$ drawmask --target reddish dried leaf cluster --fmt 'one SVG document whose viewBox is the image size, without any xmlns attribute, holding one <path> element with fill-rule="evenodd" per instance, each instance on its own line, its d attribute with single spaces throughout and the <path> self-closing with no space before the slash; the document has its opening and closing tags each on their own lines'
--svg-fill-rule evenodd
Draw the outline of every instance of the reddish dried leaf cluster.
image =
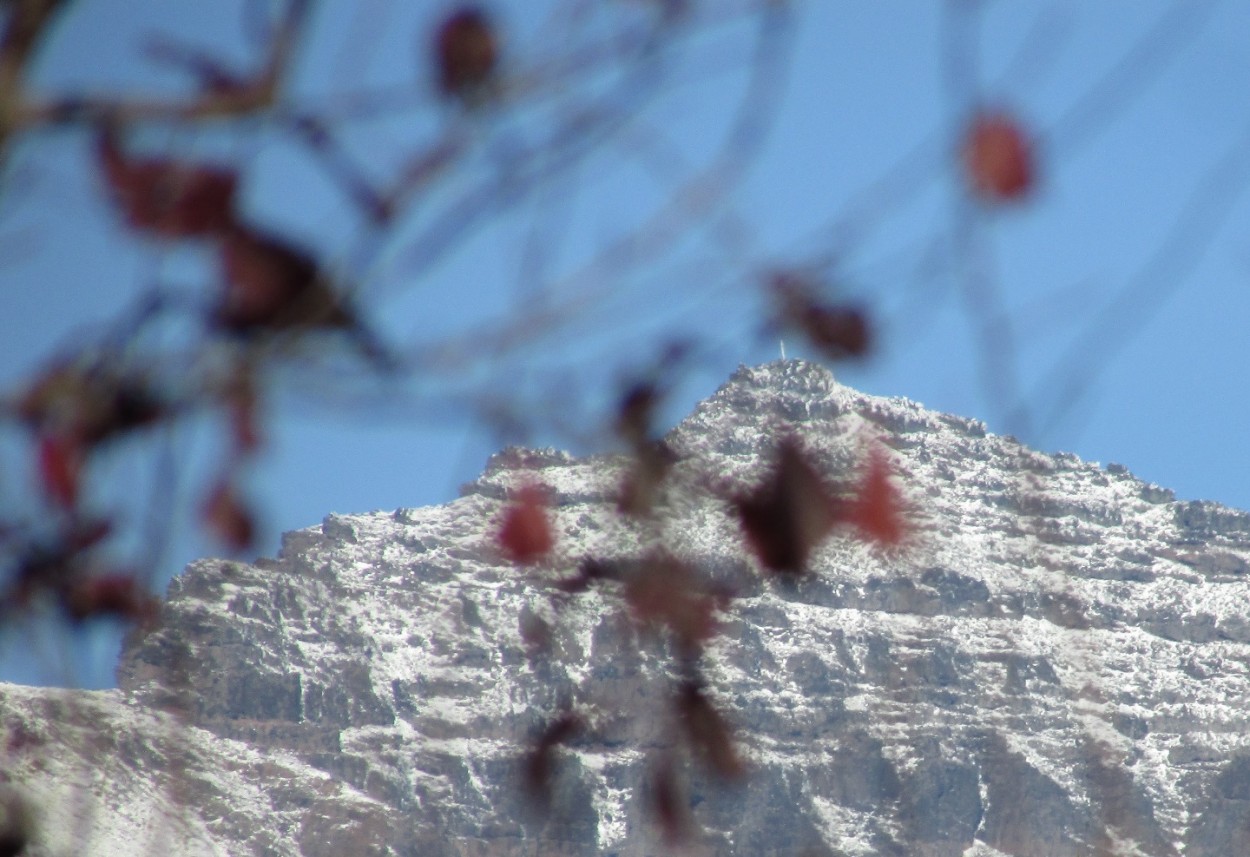
<svg viewBox="0 0 1250 857">
<path fill-rule="evenodd" d="M 842 524 L 854 526 L 863 538 L 885 546 L 899 545 L 907 534 L 900 494 L 890 481 L 890 466 L 883 449 L 875 447 L 869 455 L 864 474 L 848 498 L 838 497 L 794 438 L 786 438 L 779 445 L 774 466 L 769 475 L 755 490 L 733 500 L 748 546 L 767 571 L 785 574 L 802 574 L 813 550 L 837 526 Z"/>
<path fill-rule="evenodd" d="M 78 506 L 80 477 L 85 457 L 83 446 L 73 438 L 58 434 L 42 434 L 37 441 L 38 474 L 46 495 L 55 505 L 68 510 Z"/>
<path fill-rule="evenodd" d="M 19 417 L 33 430 L 70 436 L 86 447 L 94 446 L 138 428 L 149 425 L 162 417 L 167 410 L 143 375 L 122 366 L 119 358 L 106 356 L 87 366 L 58 364 L 36 379 L 19 397 L 16 408 Z"/>
<path fill-rule="evenodd" d="M 79 503 L 82 472 L 91 454 L 105 443 L 158 421 L 168 413 L 168 408 L 150 387 L 145 377 L 121 367 L 118 359 L 102 358 L 90 366 L 57 364 L 35 380 L 17 399 L 15 412 L 35 438 L 37 470 L 46 496 L 56 505 L 67 511 L 75 509 Z"/>
<path fill-rule="evenodd" d="M 160 239 L 201 241 L 210 246 L 219 265 L 219 293 L 204 319 L 209 332 L 249 343 L 314 329 L 349 332 L 370 356 L 385 359 L 314 255 L 247 222 L 237 209 L 239 177 L 234 169 L 167 158 L 133 158 L 124 151 L 115 127 L 101 130 L 97 153 L 101 172 L 115 206 L 131 229 Z M 632 620 L 662 630 L 672 641 L 687 677 L 669 699 L 679 744 L 721 780 L 740 777 L 745 769 L 727 721 L 714 705 L 694 667 L 705 643 L 717 633 L 716 615 L 729 596 L 708 585 L 696 568 L 657 550 L 636 566 L 598 559 L 585 559 L 574 574 L 555 583 L 556 590 L 569 596 L 602 581 L 616 582 Z M 795 440 L 781 442 L 773 472 L 758 488 L 731 498 L 750 548 L 770 573 L 801 574 L 819 543 L 839 524 L 852 525 L 865 539 L 895 545 L 904 537 L 904 523 L 884 452 L 874 451 L 849 499 L 837 496 Z M 65 510 L 78 508 L 83 461 L 100 441 L 164 417 L 166 408 L 139 386 L 75 387 L 77 379 L 50 377 L 23 402 L 25 418 L 37 429 L 40 475 L 48 496 Z M 66 613 L 76 620 L 103 614 L 132 618 L 151 617 L 152 601 L 130 575 L 89 570 L 85 552 L 99 539 L 68 541 L 49 554 L 32 555 L 19 577 L 28 592 L 41 588 L 56 592 Z M 237 465 L 259 446 L 256 375 L 250 365 L 212 393 L 228 415 L 234 456 L 208 493 L 201 510 L 203 525 L 234 550 L 246 549 L 255 537 L 254 517 L 239 493 Z M 443 18 L 431 44 L 439 90 L 469 106 L 490 94 L 499 71 L 500 45 L 494 23 L 480 8 L 464 7 Z M 654 379 L 631 386 L 620 400 L 615 429 L 634 455 L 618 506 L 629 515 L 649 516 L 675 462 L 672 452 L 652 434 L 652 422 L 663 391 Z M 864 312 L 853 305 L 823 301 L 799 278 L 781 274 L 772 281 L 782 323 L 801 331 L 825 356 L 836 360 L 864 356 L 872 345 L 872 332 Z M 974 188 L 985 197 L 1008 200 L 1026 192 L 1032 181 L 1031 151 L 1015 124 L 1001 117 L 982 117 L 970 133 L 964 156 Z M 532 484 L 521 488 L 507 505 L 496 537 L 499 548 L 513 562 L 532 565 L 548 558 L 555 545 L 547 490 Z M 537 739 L 523 768 L 527 789 L 544 802 L 549 799 L 557 750 L 586 728 L 578 715 L 566 711 L 551 722 Z M 672 752 L 665 752 L 651 779 L 653 808 L 669 840 L 680 840 L 693 825 Z M 208 91 L 237 92 L 247 84 L 212 63 L 191 62 Z M 551 630 L 539 617 L 530 617 L 525 636 L 545 646 Z M 324 142 L 329 132 L 304 122 L 312 137 Z"/>
<path fill-rule="evenodd" d="M 863 538 L 887 546 L 899 545 L 904 539 L 906 534 L 906 524 L 902 511 L 902 499 L 898 490 L 891 481 L 891 467 L 883 448 L 875 447 L 870 451 L 866 467 L 853 497 L 845 508 L 844 516 L 846 521 L 858 529 Z"/>
<path fill-rule="evenodd" d="M 131 574 L 113 573 L 88 578 L 77 581 L 62 593 L 64 608 L 69 616 L 77 621 L 99 616 L 107 616 L 146 624 L 155 619 L 159 609 L 157 600 L 141 586 Z"/>
<path fill-rule="evenodd" d="M 466 7 L 451 13 L 442 23 L 435 34 L 434 49 L 440 90 L 447 96 L 470 100 L 478 96 L 493 77 L 498 63 L 498 45 L 494 26 L 484 11 L 475 7 Z"/>
<path fill-rule="evenodd" d="M 107 443 L 173 415 L 176 407 L 153 390 L 145 377 L 122 367 L 119 357 L 102 357 L 89 366 L 57 365 L 41 376 L 17 399 L 16 412 L 35 438 L 36 470 L 45 494 L 53 504 L 68 514 L 80 515 L 83 475 L 92 455 Z M 239 375 L 224 393 L 230 414 L 236 459 L 209 494 L 201 512 L 207 529 L 236 551 L 251 546 L 255 530 L 250 512 L 234 490 L 231 472 L 241 458 L 255 449 L 260 440 L 254 421 L 255 393 L 247 376 Z"/>
<path fill-rule="evenodd" d="M 295 330 L 340 329 L 362 335 L 354 313 L 323 277 L 316 261 L 306 253 L 281 239 L 253 230 L 232 230 L 222 238 L 220 254 L 223 290 L 212 319 L 220 329 L 237 334 L 253 335 Z"/>
<path fill-rule="evenodd" d="M 116 205 L 132 228 L 164 238 L 212 240 L 221 271 L 219 297 L 207 321 L 219 331 L 237 335 L 262 336 L 283 332 L 334 329 L 349 330 L 370 358 L 381 358 L 382 350 L 365 334 L 344 298 L 336 293 L 318 262 L 308 253 L 290 242 L 250 225 L 236 210 L 237 173 L 225 168 L 170 159 L 132 158 L 121 149 L 115 130 L 108 128 L 101 132 L 98 150 L 101 169 Z"/>
<path fill-rule="evenodd" d="M 723 608 L 729 596 L 726 592 L 709 591 L 692 567 L 668 555 L 657 555 L 647 560 L 625 580 L 624 595 L 632 617 L 641 624 L 659 626 L 667 629 L 682 654 L 689 656 L 697 654 L 705 642 L 713 637 L 717 630 L 716 611 Z"/>
<path fill-rule="evenodd" d="M 91 551 L 111 534 L 112 526 L 106 521 L 73 521 L 60 529 L 50 543 L 34 540 L 20 546 L 10 590 L 5 598 L 8 605 L 24 606 L 34 595 L 44 591 L 59 593 L 86 575 L 91 565 Z"/>
<path fill-rule="evenodd" d="M 554 548 L 555 538 L 547 511 L 548 500 L 546 490 L 539 485 L 526 485 L 519 490 L 507 508 L 497 538 L 500 547 L 507 558 L 516 563 L 529 564 L 539 561 Z"/>
<path fill-rule="evenodd" d="M 389 369 L 393 366 L 390 355 L 358 322 L 347 301 L 337 294 L 316 258 L 290 242 L 250 225 L 236 208 L 238 177 L 234 169 L 167 158 L 135 158 L 124 151 L 116 128 L 108 124 L 99 132 L 97 153 L 100 170 L 115 206 L 132 229 L 158 238 L 209 241 L 219 265 L 218 291 L 204 319 L 209 331 L 257 344 L 317 330 L 344 330 L 375 365 Z M 141 388 L 52 375 L 25 397 L 24 412 L 55 412 L 58 424 L 56 432 L 40 431 L 39 470 L 48 495 L 65 507 L 77 502 L 83 461 L 92 446 L 107 436 L 160 417 L 161 412 Z M 236 488 L 239 466 L 261 443 L 256 415 L 259 397 L 252 361 L 246 359 L 233 376 L 213 389 L 228 417 L 233 456 L 201 505 L 201 519 L 206 528 L 234 550 L 250 547 L 256 530 L 253 515 Z M 76 414 L 73 431 L 63 429 L 67 410 Z"/>
<path fill-rule="evenodd" d="M 778 573 L 798 574 L 803 572 L 812 551 L 829 533 L 835 525 L 837 504 L 825 481 L 793 438 L 785 438 L 778 447 L 774 466 L 768 478 L 753 491 L 733 501 L 749 547 L 767 570 Z"/>
<path fill-rule="evenodd" d="M 771 286 L 783 324 L 797 330 L 826 357 L 834 361 L 865 356 L 871 348 L 872 333 L 867 316 L 861 308 L 849 304 L 824 302 L 813 294 L 813 290 L 802 278 L 792 274 L 784 273 L 773 276 Z"/>
<path fill-rule="evenodd" d="M 1035 179 L 1034 157 L 1032 144 L 1015 118 L 1008 114 L 999 112 L 986 112 L 974 118 L 964 141 L 963 156 L 965 169 L 972 191 L 987 202 L 1004 202 L 1019 199 L 1032 189 Z"/>
<path fill-rule="evenodd" d="M 697 657 L 703 644 L 714 636 L 718 629 L 715 612 L 725 609 L 732 596 L 727 589 L 708 585 L 695 568 L 663 552 L 657 552 L 636 564 L 589 558 L 583 560 L 573 575 L 557 580 L 553 585 L 558 592 L 569 595 L 585 592 L 598 582 L 620 583 L 625 605 L 632 620 L 643 627 L 660 629 L 670 634 L 681 656 Z"/>
<path fill-rule="evenodd" d="M 653 818 L 670 844 L 688 840 L 695 827 L 678 762 L 683 757 L 699 762 L 717 780 L 730 781 L 743 777 L 746 767 L 728 722 L 707 691 L 699 665 L 705 645 L 719 633 L 717 612 L 726 608 L 732 596 L 728 590 L 711 584 L 706 573 L 657 547 L 641 559 L 585 557 L 573 572 L 552 582 L 557 611 L 573 596 L 602 583 L 619 593 L 630 618 L 643 627 L 657 629 L 673 645 L 669 651 L 684 678 L 667 701 L 673 721 L 673 745 L 661 751 L 647 781 L 647 803 Z M 774 465 L 759 486 L 731 498 L 750 549 L 769 573 L 801 574 L 819 543 L 837 526 L 853 528 L 858 536 L 885 546 L 899 545 L 907 535 L 900 494 L 893 484 L 886 449 L 875 446 L 866 457 L 860 476 L 844 486 L 832 486 L 795 437 L 788 436 L 778 444 Z M 543 556 L 548 548 L 544 493 L 534 487 L 511 502 L 498 538 L 513 558 Z M 565 717 L 549 726 L 525 760 L 528 789 L 545 802 L 549 797 L 554 750 L 574 733 L 576 721 Z M 652 387 L 640 386 L 628 390 L 617 412 L 617 432 L 639 447 L 650 443 L 649 414 L 655 400 Z M 521 631 L 536 646 L 549 646 L 552 632 L 548 623 L 531 616 Z"/>
<path fill-rule="evenodd" d="M 98 155 L 104 177 L 116 204 L 131 227 L 165 238 L 203 238 L 222 233 L 233 225 L 237 176 L 234 171 L 219 167 L 187 163 L 164 158 L 130 159 L 121 150 L 115 129 L 107 128 L 98 139 Z"/>
<path fill-rule="evenodd" d="M 78 622 L 97 617 L 108 617 L 145 624 L 156 617 L 157 601 L 131 573 L 110 568 L 95 558 L 94 551 L 111 533 L 111 526 L 105 521 L 76 521 L 65 526 L 50 543 L 30 542 L 19 551 L 12 581 L 0 604 L 5 610 L 25 608 L 36 595 L 50 595 L 70 619 Z"/>
</svg>

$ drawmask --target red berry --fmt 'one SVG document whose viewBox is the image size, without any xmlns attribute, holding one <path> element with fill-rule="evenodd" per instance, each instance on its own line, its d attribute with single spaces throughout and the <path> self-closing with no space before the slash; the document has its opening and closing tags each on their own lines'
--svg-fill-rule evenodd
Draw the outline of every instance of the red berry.
<svg viewBox="0 0 1250 857">
<path fill-rule="evenodd" d="M 963 153 L 964 163 L 973 192 L 987 201 L 998 202 L 1017 199 L 1029 191 L 1034 183 L 1034 158 L 1032 145 L 1014 118 L 1004 113 L 985 113 L 975 118 L 966 137 Z"/>
<path fill-rule="evenodd" d="M 446 18 L 438 29 L 435 40 L 440 89 L 448 96 L 467 97 L 472 95 L 490 80 L 497 64 L 497 44 L 493 25 L 481 9 L 469 7 L 458 10 Z"/>
</svg>

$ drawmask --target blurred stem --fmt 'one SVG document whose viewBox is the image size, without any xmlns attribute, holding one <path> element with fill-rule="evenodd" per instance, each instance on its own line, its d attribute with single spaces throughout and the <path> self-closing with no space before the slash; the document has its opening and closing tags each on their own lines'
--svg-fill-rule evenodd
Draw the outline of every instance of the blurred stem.
<svg viewBox="0 0 1250 857">
<path fill-rule="evenodd" d="M 8 5 L 8 15 L 0 41 L 0 159 L 2 159 L 10 135 L 20 124 L 19 120 L 24 108 L 24 82 L 27 65 L 44 32 L 56 13 L 64 4 L 64 0 L 12 0 Z"/>
<path fill-rule="evenodd" d="M 311 0 L 292 0 L 280 27 L 276 31 L 264 65 L 254 77 L 235 86 L 206 90 L 191 100 L 133 99 L 116 96 L 63 96 L 46 101 L 29 102 L 23 86 L 24 69 L 31 52 L 54 12 L 65 0 L 19 0 L 18 9 L 12 13 L 0 48 L 0 151 L 14 134 L 45 126 L 69 123 L 94 123 L 108 120 L 124 124 L 140 121 L 187 121 L 233 118 L 260 112 L 273 106 L 292 63 L 295 48 L 312 9 Z"/>
</svg>

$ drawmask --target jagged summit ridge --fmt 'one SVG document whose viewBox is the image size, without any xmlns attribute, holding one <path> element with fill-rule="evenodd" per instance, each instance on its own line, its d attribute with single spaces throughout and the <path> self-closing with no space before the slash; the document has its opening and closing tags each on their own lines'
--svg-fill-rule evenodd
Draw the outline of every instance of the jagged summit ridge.
<svg viewBox="0 0 1250 857">
<path fill-rule="evenodd" d="M 664 851 L 646 820 L 648 758 L 667 741 L 668 660 L 621 615 L 612 592 L 591 590 L 554 611 L 545 578 L 504 563 L 491 536 L 509 489 L 536 480 L 553 492 L 558 575 L 584 557 L 644 558 L 657 542 L 737 588 L 704 668 L 717 702 L 735 724 L 752 776 L 731 790 L 690 772 L 693 811 L 703 831 L 694 853 L 865 855 L 1236 855 L 1250 826 L 1250 625 L 1243 617 L 1249 602 L 1250 516 L 1213 504 L 1176 502 L 1166 490 L 1070 456 L 1040 454 L 973 421 L 855 392 L 812 363 L 780 361 L 741 369 L 665 438 L 677 457 L 656 521 L 632 524 L 615 513 L 615 496 L 629 461 L 623 456 L 574 457 L 552 450 L 506 450 L 454 502 L 436 507 L 328 517 L 321 526 L 287 534 L 280 557 L 251 565 L 207 559 L 172 582 L 161 628 L 127 648 L 119 674 L 123 691 L 94 698 L 93 717 L 131 735 L 134 713 L 184 708 L 191 727 L 171 733 L 195 748 L 182 789 L 149 789 L 149 799 L 195 819 L 181 835 L 207 853 L 338 854 L 656 854 Z M 811 574 L 788 586 L 759 574 L 727 505 L 708 486 L 750 483 L 762 474 L 780 432 L 793 432 L 826 471 L 846 473 L 869 442 L 887 446 L 917 535 L 906 552 L 884 552 L 837 532 L 814 554 Z M 596 734 L 561 751 L 553 815 L 536 819 L 515 787 L 518 751 L 568 698 L 590 713 Z M 537 655 L 525 633 L 535 618 L 552 623 L 551 657 Z M 5 703 L 10 720 L 35 717 L 28 697 L 12 692 Z M 62 736 L 92 760 L 88 730 Z M 144 770 L 176 751 L 154 739 Z M 137 834 L 119 822 L 116 854 Z M 243 760 L 274 758 L 272 770 Z M 38 785 L 34 767 L 18 773 Z"/>
</svg>

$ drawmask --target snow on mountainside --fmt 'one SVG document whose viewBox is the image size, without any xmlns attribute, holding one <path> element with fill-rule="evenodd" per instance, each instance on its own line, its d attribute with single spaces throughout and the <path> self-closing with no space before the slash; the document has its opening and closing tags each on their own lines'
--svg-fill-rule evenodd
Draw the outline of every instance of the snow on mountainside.
<svg viewBox="0 0 1250 857">
<path fill-rule="evenodd" d="M 672 741 L 670 664 L 661 643 L 626 620 L 610 587 L 553 601 L 552 583 L 586 557 L 643 559 L 657 542 L 737 590 L 704 661 L 712 698 L 734 725 L 750 774 L 741 784 L 722 785 L 691 766 L 687 793 L 701 831 L 690 852 L 723 855 L 897 855 L 901 857 L 1115 855 L 1226 857 L 1250 850 L 1250 515 L 1209 503 L 1176 503 L 1168 491 L 1064 454 L 1044 455 L 965 419 L 851 391 L 814 364 L 788 360 L 741 370 L 666 438 L 678 458 L 654 523 L 624 521 L 614 507 L 627 459 L 508 449 L 457 500 L 439 507 L 328 517 L 321 526 L 288 534 L 279 558 L 250 564 L 202 559 L 172 582 L 159 627 L 126 648 L 117 692 L 81 693 L 0 686 L 0 712 L 9 737 L 7 776 L 41 817 L 39 854 L 70 854 L 84 837 L 99 854 L 649 855 L 668 852 L 648 820 L 650 759 Z M 814 554 L 809 575 L 792 582 L 762 576 L 744 550 L 736 519 L 713 488 L 760 480 L 779 437 L 793 433 L 829 474 L 846 474 L 874 441 L 887 446 L 916 531 L 906 550 L 886 553 L 837 530 Z M 509 490 L 533 481 L 553 490 L 558 560 L 546 571 L 521 571 L 501 559 L 492 537 Z M 558 752 L 551 814 L 535 815 L 520 785 L 518 755 L 544 723 L 569 700 L 590 718 L 592 729 Z M 531 632 L 541 618 L 553 629 L 549 656 L 535 649 Z"/>
</svg>

